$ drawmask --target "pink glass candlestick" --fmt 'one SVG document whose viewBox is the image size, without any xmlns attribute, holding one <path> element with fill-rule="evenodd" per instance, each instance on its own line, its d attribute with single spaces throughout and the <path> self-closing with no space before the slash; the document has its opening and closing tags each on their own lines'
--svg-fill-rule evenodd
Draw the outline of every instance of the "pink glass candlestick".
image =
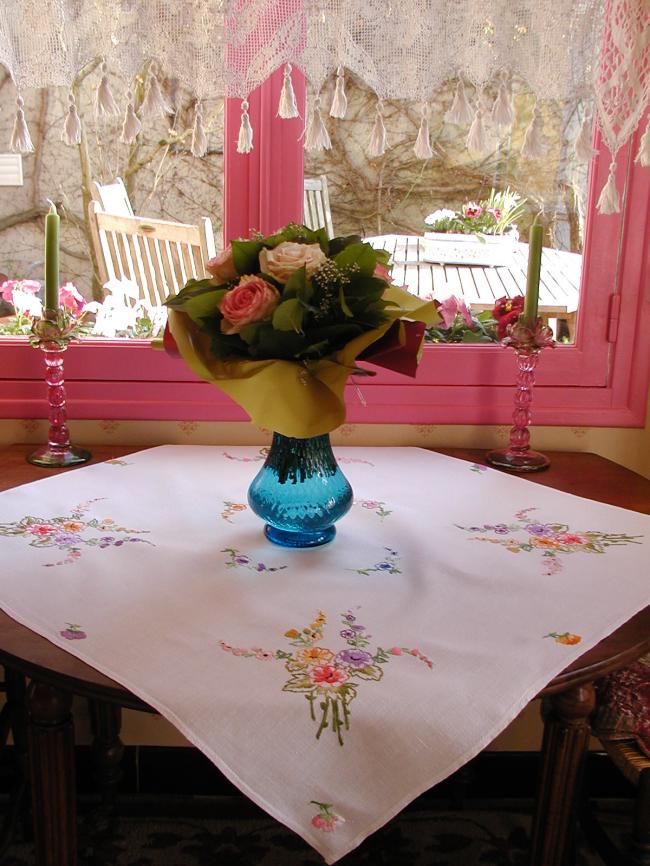
<svg viewBox="0 0 650 866">
<path fill-rule="evenodd" d="M 41 340 L 38 347 L 43 353 L 46 366 L 45 382 L 47 386 L 49 431 L 47 444 L 36 450 L 27 457 L 28 462 L 42 467 L 64 467 L 86 462 L 92 457 L 89 451 L 71 445 L 67 425 L 66 396 L 64 384 L 63 354 L 68 346 L 54 341 Z"/>
<path fill-rule="evenodd" d="M 518 370 L 514 400 L 513 425 L 510 430 L 508 447 L 501 449 L 491 450 L 486 456 L 486 461 L 494 467 L 516 473 L 535 472 L 546 468 L 551 464 L 547 456 L 529 448 L 530 436 L 529 427 L 531 419 L 530 409 L 535 379 L 535 368 L 539 359 L 540 348 L 518 348 L 514 346 L 518 366 Z"/>
</svg>

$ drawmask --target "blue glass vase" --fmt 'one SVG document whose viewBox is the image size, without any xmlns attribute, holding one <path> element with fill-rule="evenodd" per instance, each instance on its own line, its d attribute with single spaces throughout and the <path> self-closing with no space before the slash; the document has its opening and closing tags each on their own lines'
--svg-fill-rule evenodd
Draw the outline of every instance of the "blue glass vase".
<svg viewBox="0 0 650 866">
<path fill-rule="evenodd" d="M 251 510 L 266 522 L 265 533 L 269 540 L 281 546 L 301 548 L 322 545 L 332 540 L 336 532 L 334 525 L 351 507 L 353 497 L 352 488 L 340 469 L 333 454 L 328 434 L 307 438 L 293 438 L 274 432 L 271 447 L 265 463 L 249 487 L 248 500 Z"/>
</svg>

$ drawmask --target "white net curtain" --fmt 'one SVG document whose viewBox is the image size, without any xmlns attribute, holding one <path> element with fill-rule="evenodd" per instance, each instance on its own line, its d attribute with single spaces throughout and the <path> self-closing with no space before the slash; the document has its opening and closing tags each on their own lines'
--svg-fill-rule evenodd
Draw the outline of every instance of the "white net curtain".
<svg viewBox="0 0 650 866">
<path fill-rule="evenodd" d="M 650 0 L 4 0 L 0 12 L 0 62 L 9 70 L 17 89 L 17 106 L 11 146 L 15 151 L 30 151 L 29 118 L 25 117 L 21 93 L 28 88 L 58 85 L 70 89 L 69 107 L 61 137 L 69 144 L 79 144 L 82 131 L 72 92 L 75 76 L 90 63 L 102 63 L 96 103 L 98 113 L 123 113 L 122 141 L 132 142 L 149 115 L 169 110 L 159 83 L 160 74 L 182 80 L 198 97 L 191 148 L 198 157 L 205 152 L 201 99 L 221 95 L 242 98 L 242 118 L 238 148 L 243 153 L 252 150 L 254 133 L 248 116 L 246 96 L 276 69 L 284 67 L 284 82 L 278 112 L 282 118 L 298 115 L 292 84 L 292 67 L 301 69 L 310 85 L 304 147 L 317 149 L 330 147 L 325 115 L 343 121 L 346 112 L 345 77 L 353 71 L 376 92 L 377 101 L 368 148 L 369 156 L 380 156 L 387 144 L 382 112 L 385 98 L 417 102 L 422 122 L 413 150 L 421 160 L 432 157 L 427 101 L 450 79 L 459 82 L 445 119 L 467 127 L 467 149 L 480 154 L 490 147 L 490 136 L 513 125 L 512 77 L 524 80 L 538 101 L 523 142 L 522 155 L 530 159 L 544 158 L 543 100 L 584 100 L 595 106 L 576 141 L 576 155 L 585 161 L 592 155 L 592 126 L 597 125 L 611 154 L 611 172 L 598 204 L 602 213 L 617 211 L 619 204 L 615 181 L 616 153 L 646 117 L 650 98 Z M 134 106 L 133 80 L 145 68 L 147 72 L 144 99 Z M 636 160 L 650 166 L 650 131 L 646 128 Z M 335 76 L 334 98 L 325 103 L 326 81 Z M 115 89 L 115 75 L 123 81 L 122 93 Z"/>
</svg>

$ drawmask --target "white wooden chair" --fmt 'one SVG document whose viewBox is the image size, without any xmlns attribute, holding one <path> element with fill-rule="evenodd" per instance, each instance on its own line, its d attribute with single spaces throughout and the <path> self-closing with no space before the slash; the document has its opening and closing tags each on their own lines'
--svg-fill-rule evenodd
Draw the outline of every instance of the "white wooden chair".
<svg viewBox="0 0 650 866">
<path fill-rule="evenodd" d="M 93 199 L 99 202 L 104 212 L 116 215 L 133 216 L 134 214 L 125 186 L 121 178 L 117 177 L 114 181 L 108 184 L 100 184 L 99 182 L 93 181 L 91 185 L 91 194 Z"/>
<path fill-rule="evenodd" d="M 103 284 L 111 280 L 128 280 L 138 285 L 140 298 L 154 305 L 159 305 L 171 294 L 176 294 L 190 278 L 201 279 L 206 276 L 205 263 L 216 254 L 211 220 L 203 217 L 198 225 L 184 224 L 132 215 L 117 215 L 105 212 L 98 201 L 90 201 L 88 215 L 100 272 L 100 279 Z"/>
<path fill-rule="evenodd" d="M 328 237 L 333 238 L 334 232 L 328 190 L 327 178 L 324 174 L 317 178 L 304 178 L 304 224 L 313 231 L 324 227 L 327 231 Z"/>
</svg>

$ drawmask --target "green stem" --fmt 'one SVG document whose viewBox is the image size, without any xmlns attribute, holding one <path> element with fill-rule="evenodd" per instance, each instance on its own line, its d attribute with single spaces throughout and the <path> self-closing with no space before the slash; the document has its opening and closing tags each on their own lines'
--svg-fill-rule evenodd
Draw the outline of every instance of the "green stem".
<svg viewBox="0 0 650 866">
<path fill-rule="evenodd" d="M 322 732 L 328 725 L 327 720 L 328 711 L 330 700 L 328 696 L 325 701 L 321 702 L 320 706 L 323 712 L 322 719 L 315 738 L 319 739 Z"/>
</svg>

